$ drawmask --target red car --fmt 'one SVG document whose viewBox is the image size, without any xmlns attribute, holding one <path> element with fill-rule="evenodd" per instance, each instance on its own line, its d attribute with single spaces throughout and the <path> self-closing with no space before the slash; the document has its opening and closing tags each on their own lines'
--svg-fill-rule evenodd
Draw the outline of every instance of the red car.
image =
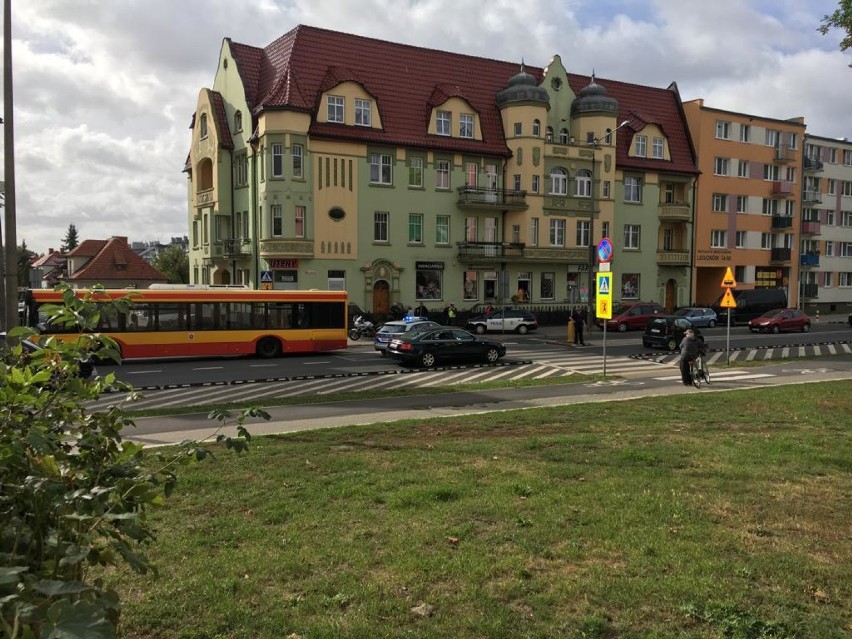
<svg viewBox="0 0 852 639">
<path fill-rule="evenodd" d="M 749 321 L 749 329 L 753 332 L 770 332 L 775 333 L 793 331 L 809 332 L 811 325 L 811 321 L 808 315 L 801 310 L 787 308 L 789 309 L 775 309 L 767 312 Z"/>
</svg>

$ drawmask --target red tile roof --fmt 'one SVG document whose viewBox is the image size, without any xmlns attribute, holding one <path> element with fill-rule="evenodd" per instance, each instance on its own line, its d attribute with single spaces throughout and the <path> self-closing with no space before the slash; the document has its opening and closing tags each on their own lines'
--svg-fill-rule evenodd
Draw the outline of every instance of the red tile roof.
<svg viewBox="0 0 852 639">
<path fill-rule="evenodd" d="M 391 42 L 300 25 L 262 49 L 228 40 L 244 89 L 249 108 L 256 117 L 265 110 L 288 109 L 314 114 L 321 106 L 320 99 L 323 91 L 346 79 L 357 82 L 377 101 L 383 129 L 370 129 L 333 123 L 311 123 L 309 134 L 313 137 L 398 146 L 408 146 L 500 156 L 511 155 L 503 134 L 501 113 L 496 104 L 496 96 L 520 70 L 519 62 L 506 62 Z M 628 158 L 626 152 L 633 132 L 628 126 L 617 131 L 619 147 L 616 163 L 619 167 L 676 172 L 698 173 L 677 91 L 604 80 L 599 82 L 619 101 L 618 123 L 627 119 L 657 123 L 668 137 L 672 161 Z M 483 140 L 468 140 L 427 134 L 431 106 L 452 96 L 463 97 L 478 113 Z M 590 77 L 569 75 L 569 83 L 576 93 L 590 82 Z M 544 69 L 525 66 L 525 71 L 541 82 Z"/>
<path fill-rule="evenodd" d="M 152 266 L 132 250 L 125 237 L 113 237 L 108 240 L 85 240 L 75 249 L 68 253 L 68 257 L 90 257 L 91 259 L 66 279 L 74 281 L 80 280 L 96 281 L 108 287 L 109 280 L 131 280 L 149 282 L 167 282 L 167 277 Z"/>
</svg>

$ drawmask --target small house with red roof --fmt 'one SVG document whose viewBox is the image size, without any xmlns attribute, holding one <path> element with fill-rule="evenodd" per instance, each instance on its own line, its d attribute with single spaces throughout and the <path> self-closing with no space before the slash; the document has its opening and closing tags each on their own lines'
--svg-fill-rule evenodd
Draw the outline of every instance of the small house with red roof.
<svg viewBox="0 0 852 639">
<path fill-rule="evenodd" d="M 65 254 L 66 262 L 66 272 L 63 279 L 74 288 L 86 288 L 99 284 L 107 288 L 148 288 L 151 284 L 168 282 L 168 278 L 137 254 L 129 245 L 127 237 L 115 236 L 105 240 L 84 240 L 77 247 Z"/>
</svg>

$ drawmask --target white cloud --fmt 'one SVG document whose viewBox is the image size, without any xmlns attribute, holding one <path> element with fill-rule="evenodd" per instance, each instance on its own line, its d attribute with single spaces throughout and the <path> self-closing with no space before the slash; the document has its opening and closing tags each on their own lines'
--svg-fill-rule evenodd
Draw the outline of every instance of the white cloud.
<svg viewBox="0 0 852 639">
<path fill-rule="evenodd" d="M 805 116 L 809 132 L 828 137 L 852 136 L 849 56 L 838 52 L 839 34 L 819 35 L 819 20 L 836 8 L 836 0 L 715 0 L 709 3 L 686 0 L 493 0 L 487 4 L 470 0 L 259 0 L 249 3 L 220 0 L 41 0 L 15 3 L 13 10 L 18 240 L 39 251 L 59 245 L 70 222 L 76 224 L 82 239 L 126 235 L 133 240 L 168 240 L 171 236 L 187 234 L 186 178 L 182 171 L 190 140 L 189 124 L 200 88 L 211 86 L 223 37 L 262 47 L 300 23 L 414 45 L 542 66 L 558 53 L 571 72 L 663 87 L 676 80 L 685 100 L 704 97 L 706 105 L 779 118 Z"/>
</svg>

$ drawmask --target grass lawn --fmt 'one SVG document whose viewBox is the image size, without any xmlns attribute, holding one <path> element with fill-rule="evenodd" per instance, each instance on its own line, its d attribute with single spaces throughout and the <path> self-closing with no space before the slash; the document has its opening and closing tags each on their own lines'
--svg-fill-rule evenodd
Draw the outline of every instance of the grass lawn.
<svg viewBox="0 0 852 639">
<path fill-rule="evenodd" d="M 134 639 L 397 638 L 673 638 L 850 637 L 852 624 L 852 381 L 722 393 L 692 393 L 671 397 L 498 413 L 441 420 L 418 420 L 254 439 L 246 455 L 219 454 L 215 459 L 181 471 L 177 492 L 152 518 L 160 535 L 148 551 L 160 570 L 159 578 L 110 572 L 103 575 L 123 599 L 122 636 Z"/>
</svg>

